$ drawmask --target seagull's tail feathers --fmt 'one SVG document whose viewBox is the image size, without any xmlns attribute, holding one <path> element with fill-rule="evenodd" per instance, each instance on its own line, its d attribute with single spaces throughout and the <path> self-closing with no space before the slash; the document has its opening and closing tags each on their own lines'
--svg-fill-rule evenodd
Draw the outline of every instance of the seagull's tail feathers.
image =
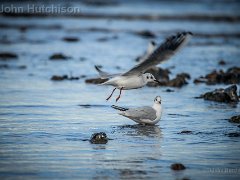
<svg viewBox="0 0 240 180">
<path fill-rule="evenodd" d="M 127 111 L 129 109 L 127 108 L 120 107 L 118 106 L 112 105 L 111 107 L 117 110 L 122 111 Z"/>
</svg>

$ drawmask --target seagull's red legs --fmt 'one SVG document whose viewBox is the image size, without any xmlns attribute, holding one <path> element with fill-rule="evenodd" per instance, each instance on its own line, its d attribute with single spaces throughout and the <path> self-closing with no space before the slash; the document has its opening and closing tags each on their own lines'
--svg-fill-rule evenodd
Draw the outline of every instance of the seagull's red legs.
<svg viewBox="0 0 240 180">
<path fill-rule="evenodd" d="M 111 98 L 113 94 L 116 89 L 115 87 L 112 92 L 108 98 L 106 99 L 107 101 Z"/>
<path fill-rule="evenodd" d="M 123 86 L 120 90 L 120 93 L 118 97 L 116 98 L 116 102 L 120 99 L 122 90 L 123 90 Z"/>
</svg>

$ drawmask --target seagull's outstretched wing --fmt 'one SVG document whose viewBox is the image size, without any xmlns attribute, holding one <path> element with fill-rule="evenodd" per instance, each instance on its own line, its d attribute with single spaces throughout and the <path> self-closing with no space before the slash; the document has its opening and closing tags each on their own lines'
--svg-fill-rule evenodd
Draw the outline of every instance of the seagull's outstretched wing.
<svg viewBox="0 0 240 180">
<path fill-rule="evenodd" d="M 110 74 L 106 72 L 99 69 L 99 67 L 95 66 L 95 68 L 98 72 L 101 79 L 107 79 L 115 77 L 120 75 L 122 74 Z"/>
<path fill-rule="evenodd" d="M 123 76 L 136 75 L 144 73 L 147 69 L 160 63 L 167 60 L 179 50 L 187 41 L 192 34 L 191 32 L 181 32 L 174 36 L 171 36 L 165 40 L 165 42 L 160 45 L 146 60 L 142 62 L 135 66 L 127 72 L 121 75 Z"/>
</svg>

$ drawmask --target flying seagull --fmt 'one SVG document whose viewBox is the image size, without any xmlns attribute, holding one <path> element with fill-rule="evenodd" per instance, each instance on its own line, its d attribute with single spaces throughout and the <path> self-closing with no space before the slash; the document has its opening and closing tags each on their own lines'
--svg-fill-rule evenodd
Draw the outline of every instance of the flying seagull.
<svg viewBox="0 0 240 180">
<path fill-rule="evenodd" d="M 168 37 L 159 47 L 154 50 L 152 54 L 148 56 L 149 57 L 135 66 L 128 71 L 124 73 L 120 74 L 110 74 L 101 70 L 96 66 L 95 67 L 99 74 L 102 79 L 109 79 L 105 82 L 101 84 L 104 85 L 108 85 L 113 86 L 115 87 L 110 95 L 106 100 L 109 100 L 113 94 L 116 89 L 120 90 L 120 95 L 116 98 L 116 102 L 120 99 L 122 91 L 123 90 L 137 89 L 142 87 L 144 86 L 149 82 L 156 82 L 161 83 L 150 73 L 145 73 L 145 71 L 151 67 L 163 62 L 167 60 L 177 52 L 188 40 L 192 35 L 192 33 L 190 32 L 180 32 L 173 36 Z"/>
</svg>

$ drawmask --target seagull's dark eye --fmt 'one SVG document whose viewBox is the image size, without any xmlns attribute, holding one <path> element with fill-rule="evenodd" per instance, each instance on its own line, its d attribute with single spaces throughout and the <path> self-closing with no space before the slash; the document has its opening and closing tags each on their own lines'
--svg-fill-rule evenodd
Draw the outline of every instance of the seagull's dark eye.
<svg viewBox="0 0 240 180">
<path fill-rule="evenodd" d="M 153 79 L 152 75 L 151 78 L 152 79 Z"/>
<path fill-rule="evenodd" d="M 148 75 L 147 78 L 148 79 L 149 79 Z"/>
</svg>

